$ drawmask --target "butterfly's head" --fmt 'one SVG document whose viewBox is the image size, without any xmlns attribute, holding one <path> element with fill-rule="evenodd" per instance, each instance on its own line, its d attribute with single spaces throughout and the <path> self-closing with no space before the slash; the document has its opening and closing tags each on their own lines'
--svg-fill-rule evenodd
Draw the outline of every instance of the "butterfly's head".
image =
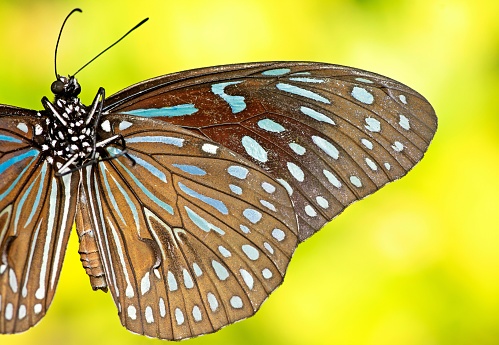
<svg viewBox="0 0 499 345">
<path fill-rule="evenodd" d="M 65 77 L 63 76 L 58 76 L 57 80 L 53 82 L 51 86 L 51 90 L 56 97 L 63 97 L 61 98 L 70 97 L 77 97 L 81 91 L 80 85 L 74 76 Z"/>
</svg>

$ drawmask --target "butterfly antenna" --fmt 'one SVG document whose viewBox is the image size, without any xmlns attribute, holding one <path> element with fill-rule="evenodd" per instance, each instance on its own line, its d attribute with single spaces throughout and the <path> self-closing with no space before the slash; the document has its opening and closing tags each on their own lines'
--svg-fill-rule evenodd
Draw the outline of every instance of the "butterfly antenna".
<svg viewBox="0 0 499 345">
<path fill-rule="evenodd" d="M 57 56 L 58 48 L 62 32 L 66 23 L 69 18 L 73 13 L 78 12 L 82 13 L 82 10 L 79 8 L 75 8 L 68 14 L 63 23 L 60 30 L 57 41 L 55 49 L 54 63 L 56 79 L 59 77 L 57 70 Z"/>
<path fill-rule="evenodd" d="M 73 77 L 92 62 L 103 54 L 117 44 L 132 32 L 138 28 L 147 21 L 149 20 L 149 18 L 145 18 L 131 29 L 115 42 L 100 53 L 88 62 L 86 64 L 73 74 Z"/>
</svg>

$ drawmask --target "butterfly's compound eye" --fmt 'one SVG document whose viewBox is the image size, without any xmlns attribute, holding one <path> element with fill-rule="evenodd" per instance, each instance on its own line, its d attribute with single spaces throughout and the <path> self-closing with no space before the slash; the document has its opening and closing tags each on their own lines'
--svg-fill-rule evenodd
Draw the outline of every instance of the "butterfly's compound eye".
<svg viewBox="0 0 499 345">
<path fill-rule="evenodd" d="M 56 95 L 59 95 L 63 93 L 65 89 L 65 85 L 62 81 L 58 80 L 57 80 L 52 83 L 51 88 L 52 93 Z"/>
</svg>

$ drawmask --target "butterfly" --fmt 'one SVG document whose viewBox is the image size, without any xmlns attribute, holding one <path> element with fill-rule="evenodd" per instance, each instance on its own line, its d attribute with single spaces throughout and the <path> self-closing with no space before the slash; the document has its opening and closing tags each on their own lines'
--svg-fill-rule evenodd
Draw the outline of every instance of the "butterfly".
<svg viewBox="0 0 499 345">
<path fill-rule="evenodd" d="M 438 127 L 434 109 L 423 96 L 403 84 L 381 75 L 349 67 L 315 62 L 257 62 L 195 69 L 146 80 L 106 98 L 102 87 L 88 107 L 78 98 L 81 88 L 74 76 L 58 76 L 52 87 L 54 101 L 43 98 L 41 112 L 0 104 L 0 333 L 21 333 L 39 322 L 52 302 L 71 229 L 76 222 L 81 260 L 94 290 L 110 291 L 123 325 L 132 332 L 158 338 L 178 340 L 209 333 L 254 314 L 271 293 L 281 284 L 296 246 L 308 238 L 350 205 L 405 175 L 424 155 Z"/>
</svg>

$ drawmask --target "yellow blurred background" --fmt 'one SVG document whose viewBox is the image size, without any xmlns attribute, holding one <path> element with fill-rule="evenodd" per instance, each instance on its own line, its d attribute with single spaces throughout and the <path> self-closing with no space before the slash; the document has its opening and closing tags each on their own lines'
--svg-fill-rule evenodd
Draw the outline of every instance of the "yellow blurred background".
<svg viewBox="0 0 499 345">
<path fill-rule="evenodd" d="M 73 7 L 82 7 L 84 14 L 76 14 L 68 24 L 61 41 L 58 70 L 63 74 L 73 73 L 102 49 L 146 16 L 151 18 L 148 23 L 79 74 L 84 104 L 91 102 L 99 86 L 105 87 L 108 95 L 144 79 L 180 70 L 230 63 L 271 60 L 302 60 L 334 63 L 358 67 L 389 76 L 414 88 L 430 100 L 439 116 L 439 130 L 425 158 L 409 175 L 353 206 L 298 248 L 283 284 L 253 317 L 213 334 L 182 342 L 186 344 L 243 344 L 436 345 L 497 345 L 499 341 L 499 3 L 494 0 L 329 0 L 245 1 L 223 0 L 200 1 L 128 0 L 47 1 L 3 0 L 0 5 L 0 103 L 41 110 L 41 96 L 50 96 L 50 85 L 53 80 L 53 50 L 62 20 Z M 159 344 L 164 342 L 131 334 L 122 327 L 110 295 L 93 291 L 79 261 L 77 236 L 72 235 L 55 300 L 45 318 L 35 327 L 24 334 L 0 336 L 0 344 Z"/>
</svg>

